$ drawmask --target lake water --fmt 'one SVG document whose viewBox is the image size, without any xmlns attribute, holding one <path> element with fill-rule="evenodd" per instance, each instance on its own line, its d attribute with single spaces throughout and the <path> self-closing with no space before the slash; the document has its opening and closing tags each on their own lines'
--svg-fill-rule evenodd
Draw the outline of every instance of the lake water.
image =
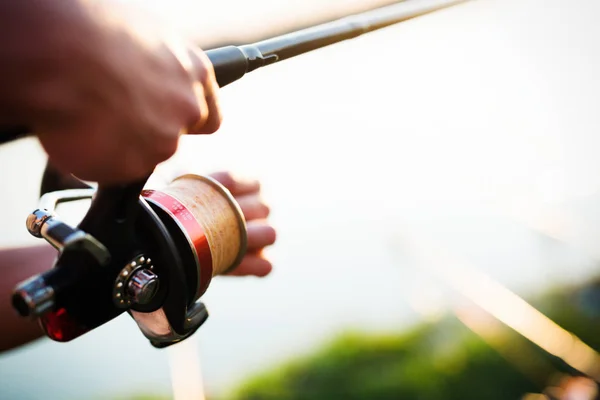
<svg viewBox="0 0 600 400">
<path fill-rule="evenodd" d="M 423 300 L 432 308 L 444 306 L 443 289 L 415 263 L 406 239 L 425 234 L 432 242 L 456 254 L 520 294 L 529 294 L 554 284 L 578 281 L 596 273 L 600 234 L 599 171 L 600 85 L 598 7 L 594 1 L 485 1 L 481 0 L 381 31 L 260 70 L 221 92 L 225 118 L 222 130 L 210 137 L 185 137 L 175 158 L 161 167 L 167 170 L 183 165 L 203 173 L 226 168 L 260 178 L 273 211 L 272 220 L 279 230 L 278 243 L 269 251 L 276 268 L 269 278 L 224 278 L 215 280 L 205 298 L 212 317 L 194 337 L 206 387 L 213 393 L 224 391 L 249 374 L 306 351 L 347 329 L 358 328 L 375 331 L 399 329 L 421 320 Z M 171 393 L 168 352 L 152 349 L 129 317 L 123 316 L 73 342 L 64 345 L 45 340 L 0 356 L 0 397 L 4 399 L 84 399 L 143 392 Z M 25 216 L 34 209 L 44 157 L 35 140 L 28 140 L 0 148 L 3 223 L 0 228 L 1 245 L 36 243 L 24 230 Z"/>
</svg>

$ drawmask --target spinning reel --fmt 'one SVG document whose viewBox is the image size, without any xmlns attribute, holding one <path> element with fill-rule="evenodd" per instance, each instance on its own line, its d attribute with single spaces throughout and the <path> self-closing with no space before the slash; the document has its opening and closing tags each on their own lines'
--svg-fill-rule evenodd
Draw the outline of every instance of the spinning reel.
<svg viewBox="0 0 600 400">
<path fill-rule="evenodd" d="M 119 187 L 79 188 L 49 192 L 42 196 L 39 208 L 27 217 L 27 228 L 32 235 L 43 238 L 60 252 L 53 268 L 22 283 L 16 288 L 13 297 L 13 305 L 22 316 L 38 317 L 47 336 L 56 341 L 69 341 L 103 324 L 125 312 L 130 314 L 154 347 L 164 347 L 182 340 L 193 334 L 209 316 L 204 304 L 197 301 L 206 290 L 213 276 L 235 268 L 244 256 L 246 244 L 246 234 L 244 217 L 238 205 L 227 189 L 211 178 L 193 175 L 184 175 L 162 190 L 142 190 L 146 180 Z M 82 199 L 93 199 L 89 210 L 77 228 L 62 221 L 55 208 L 58 204 Z M 45 184 L 53 175 L 51 167 L 46 167 Z"/>
</svg>

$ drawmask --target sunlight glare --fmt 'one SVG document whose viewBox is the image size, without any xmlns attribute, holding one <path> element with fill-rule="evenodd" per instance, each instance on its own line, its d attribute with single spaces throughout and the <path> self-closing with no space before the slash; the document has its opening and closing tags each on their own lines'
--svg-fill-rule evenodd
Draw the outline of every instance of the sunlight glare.
<svg viewBox="0 0 600 400">
<path fill-rule="evenodd" d="M 578 338 L 555 323 L 513 292 L 492 279 L 466 261 L 461 259 L 446 248 L 438 247 L 420 235 L 419 239 L 413 237 L 410 241 L 410 245 L 423 266 L 433 271 L 445 282 L 461 294 L 494 317 L 548 352 L 562 359 L 575 368 L 591 377 L 600 378 L 600 355 L 593 349 Z"/>
</svg>

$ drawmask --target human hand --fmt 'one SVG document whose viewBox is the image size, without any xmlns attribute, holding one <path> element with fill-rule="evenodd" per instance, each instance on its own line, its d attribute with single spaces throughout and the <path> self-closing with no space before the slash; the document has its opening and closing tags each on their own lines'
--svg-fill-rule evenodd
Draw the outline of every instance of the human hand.
<svg viewBox="0 0 600 400">
<path fill-rule="evenodd" d="M 0 36 L 11 39 L 0 42 L 0 123 L 8 125 L 28 125 L 36 133 L 54 165 L 63 172 L 72 173 L 80 179 L 106 184 L 129 182 L 149 175 L 157 164 L 171 157 L 177 149 L 179 136 L 184 133 L 211 134 L 219 128 L 221 120 L 217 97 L 218 88 L 210 62 L 203 52 L 181 42 L 176 42 L 155 31 L 155 27 L 139 19 L 137 13 L 122 9 L 123 5 L 111 0 L 37 0 L 33 3 L 13 0 L 0 2 Z"/>
<path fill-rule="evenodd" d="M 273 226 L 267 221 L 270 211 L 269 207 L 263 200 L 260 195 L 260 183 L 256 180 L 250 180 L 234 175 L 229 172 L 217 172 L 209 175 L 228 189 L 237 201 L 241 208 L 247 223 L 248 247 L 247 253 L 238 267 L 227 275 L 240 276 L 246 276 L 250 275 L 262 277 L 270 273 L 272 269 L 272 265 L 269 259 L 265 256 L 264 251 L 265 248 L 275 243 L 276 237 L 276 232 Z"/>
</svg>

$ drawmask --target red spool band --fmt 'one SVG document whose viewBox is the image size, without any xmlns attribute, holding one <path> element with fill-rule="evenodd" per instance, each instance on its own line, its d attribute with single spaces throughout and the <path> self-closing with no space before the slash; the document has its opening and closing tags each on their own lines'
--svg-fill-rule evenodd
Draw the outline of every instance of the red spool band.
<svg viewBox="0 0 600 400">
<path fill-rule="evenodd" d="M 212 255 L 204 229 L 202 227 L 185 205 L 175 198 L 162 192 L 154 190 L 144 190 L 141 194 L 146 199 L 158 205 L 174 219 L 180 227 L 187 238 L 194 251 L 199 273 L 199 278 L 197 294 L 197 299 L 205 292 L 208 287 L 213 275 Z"/>
</svg>

